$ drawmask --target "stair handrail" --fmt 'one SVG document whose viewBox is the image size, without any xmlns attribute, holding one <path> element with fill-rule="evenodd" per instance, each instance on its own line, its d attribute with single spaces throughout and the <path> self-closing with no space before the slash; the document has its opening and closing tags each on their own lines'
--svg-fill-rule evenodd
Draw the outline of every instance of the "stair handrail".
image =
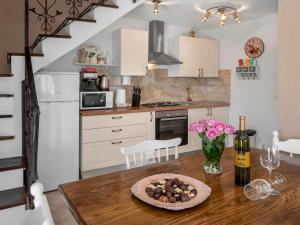
<svg viewBox="0 0 300 225">
<path fill-rule="evenodd" d="M 26 73 L 25 78 L 22 82 L 22 116 L 23 114 L 22 123 L 23 131 L 22 135 L 23 139 L 23 155 L 25 158 L 26 164 L 26 168 L 24 171 L 24 183 L 28 197 L 28 201 L 26 207 L 28 209 L 34 209 L 34 204 L 33 199 L 35 198 L 31 195 L 30 190 L 31 185 L 36 182 L 38 178 L 37 165 L 38 144 L 39 126 L 39 116 L 40 112 L 37 97 L 35 85 L 31 59 L 30 52 L 30 47 L 26 45 L 25 50 L 25 61 Z"/>
</svg>

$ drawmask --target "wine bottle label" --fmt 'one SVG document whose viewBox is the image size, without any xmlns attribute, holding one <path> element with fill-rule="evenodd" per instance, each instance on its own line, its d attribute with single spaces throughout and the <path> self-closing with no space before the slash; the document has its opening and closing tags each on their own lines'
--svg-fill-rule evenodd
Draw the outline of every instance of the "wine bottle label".
<svg viewBox="0 0 300 225">
<path fill-rule="evenodd" d="M 250 166 L 250 152 L 245 152 L 245 154 L 239 154 L 236 150 L 235 152 L 235 166 L 243 168 L 249 168 Z"/>
</svg>

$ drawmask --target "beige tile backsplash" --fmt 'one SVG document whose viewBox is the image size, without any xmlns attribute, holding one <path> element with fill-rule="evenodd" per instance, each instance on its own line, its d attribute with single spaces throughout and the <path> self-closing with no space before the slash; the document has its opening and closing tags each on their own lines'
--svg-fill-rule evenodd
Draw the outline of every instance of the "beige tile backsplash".
<svg viewBox="0 0 300 225">
<path fill-rule="evenodd" d="M 187 88 L 190 88 L 190 96 L 193 101 L 230 101 L 230 84 L 231 70 L 219 70 L 219 78 L 176 78 L 168 77 L 168 73 L 167 69 L 156 69 L 149 72 L 148 76 L 144 77 L 131 77 L 131 86 L 122 86 L 120 77 L 110 75 L 110 86 L 111 90 L 115 90 L 118 88 L 125 88 L 127 95 L 127 103 L 131 103 L 132 90 L 134 85 L 141 87 L 142 93 L 141 103 L 145 103 L 161 101 L 187 101 Z M 100 73 L 110 74 L 108 71 L 97 71 Z"/>
</svg>

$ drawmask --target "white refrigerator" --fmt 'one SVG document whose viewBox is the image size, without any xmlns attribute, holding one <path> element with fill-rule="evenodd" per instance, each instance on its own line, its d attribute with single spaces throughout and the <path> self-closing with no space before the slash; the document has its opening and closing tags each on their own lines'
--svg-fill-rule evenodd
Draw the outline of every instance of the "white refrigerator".
<svg viewBox="0 0 300 225">
<path fill-rule="evenodd" d="M 79 73 L 40 72 L 35 75 L 35 81 L 40 111 L 40 120 L 38 146 L 38 169 L 39 181 L 43 183 L 46 191 L 57 189 L 59 184 L 79 180 Z"/>
</svg>

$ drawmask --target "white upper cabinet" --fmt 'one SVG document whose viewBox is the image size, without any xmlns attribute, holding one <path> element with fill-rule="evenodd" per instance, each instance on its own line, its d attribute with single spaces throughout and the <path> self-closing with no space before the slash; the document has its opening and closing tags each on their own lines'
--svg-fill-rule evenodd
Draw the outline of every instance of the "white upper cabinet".
<svg viewBox="0 0 300 225">
<path fill-rule="evenodd" d="M 219 63 L 218 46 L 218 42 L 214 40 L 208 39 L 196 38 L 180 36 L 170 40 L 169 50 L 169 54 L 179 59 L 183 64 L 169 66 L 169 77 L 218 77 Z"/>
<path fill-rule="evenodd" d="M 202 75 L 204 77 L 218 77 L 219 65 L 219 63 L 218 42 L 216 40 L 206 39 L 197 39 L 199 40 L 198 45 L 198 49 L 200 52 L 200 66 L 203 70 Z"/>
<path fill-rule="evenodd" d="M 148 60 L 148 32 L 141 30 L 125 29 L 121 29 L 114 32 L 113 35 L 113 55 L 112 53 L 113 64 L 117 66 L 116 75 L 139 76 L 146 76 L 147 72 Z"/>
</svg>

